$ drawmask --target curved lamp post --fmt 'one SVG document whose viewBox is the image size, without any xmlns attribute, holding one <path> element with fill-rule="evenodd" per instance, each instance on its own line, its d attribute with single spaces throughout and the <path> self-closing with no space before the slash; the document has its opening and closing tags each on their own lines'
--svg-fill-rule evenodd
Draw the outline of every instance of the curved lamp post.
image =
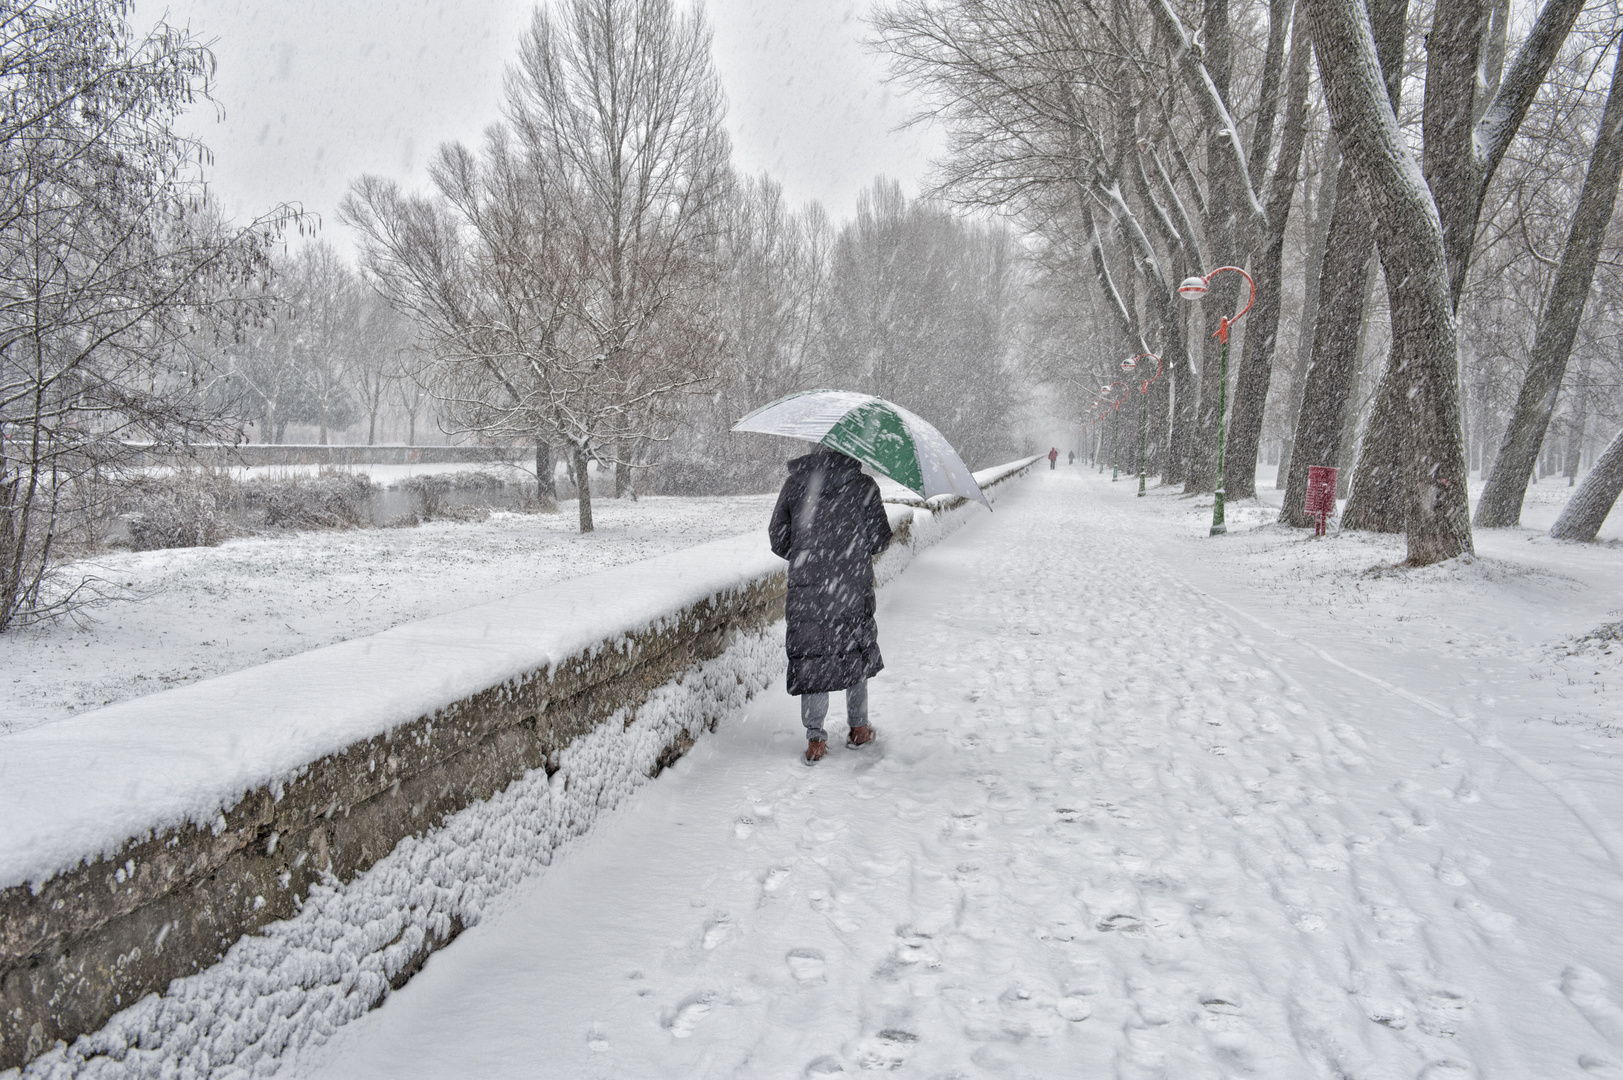
<svg viewBox="0 0 1623 1080">
<path fill-rule="evenodd" d="M 1150 386 L 1161 376 L 1162 364 L 1161 358 L 1152 353 L 1143 353 L 1122 362 L 1122 370 L 1130 372 L 1136 372 L 1141 361 L 1153 359 L 1156 365 L 1154 374 L 1141 381 L 1139 388 L 1141 396 L 1139 479 L 1138 498 L 1146 495 L 1147 427 L 1147 397 Z"/>
<path fill-rule="evenodd" d="M 1179 287 L 1178 292 L 1185 300 L 1194 301 L 1202 299 L 1208 289 L 1211 278 L 1222 272 L 1235 272 L 1245 278 L 1250 288 L 1250 297 L 1244 307 L 1232 317 L 1222 316 L 1216 336 L 1221 340 L 1218 414 L 1217 469 L 1213 521 L 1209 536 L 1226 534 L 1224 467 L 1226 406 L 1226 378 L 1229 332 L 1232 324 L 1247 313 L 1255 301 L 1255 282 L 1247 272 L 1236 266 L 1222 266 L 1203 276 L 1188 277 Z"/>
<path fill-rule="evenodd" d="M 1123 387 L 1124 391 L 1121 397 L 1106 402 L 1114 416 L 1112 424 L 1112 483 L 1119 479 L 1119 409 L 1126 400 L 1131 391 L 1131 387 L 1128 383 L 1119 381 L 1100 388 L 1099 397 L 1108 398 L 1117 387 Z M 1106 415 L 1102 413 L 1101 419 Z"/>
</svg>

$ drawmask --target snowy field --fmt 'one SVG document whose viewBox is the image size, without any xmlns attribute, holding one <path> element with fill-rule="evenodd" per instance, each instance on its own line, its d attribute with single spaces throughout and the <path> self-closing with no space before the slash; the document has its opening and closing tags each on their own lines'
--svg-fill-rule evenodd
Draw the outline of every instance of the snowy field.
<svg viewBox="0 0 1623 1080">
<path fill-rule="evenodd" d="M 1037 472 L 947 542 L 923 554 L 880 598 L 885 670 L 871 688 L 878 744 L 804 768 L 796 704 L 779 690 L 766 694 L 540 873 L 494 900 L 485 917 L 380 1008 L 282 1062 L 282 1075 L 316 1077 L 812 1077 L 880 1070 L 903 1076 L 1441 1079 L 1623 1077 L 1623 790 L 1617 720 L 1623 711 L 1623 643 L 1583 636 L 1623 617 L 1623 551 L 1555 543 L 1530 531 L 1479 532 L 1477 561 L 1416 571 L 1396 569 L 1401 539 L 1244 527 L 1272 514 L 1258 505 L 1234 507 L 1235 535 L 1207 540 L 1210 501 L 1162 493 L 1134 500 L 1130 485 L 1066 468 Z"/>
<path fill-rule="evenodd" d="M 553 582 L 765 526 L 774 499 L 771 495 L 722 498 L 644 498 L 635 502 L 606 499 L 594 503 L 595 533 L 580 535 L 573 501 L 552 515 L 497 513 L 480 523 L 434 522 L 413 528 L 301 533 L 231 540 L 219 546 L 114 554 L 81 566 L 139 601 L 113 603 L 92 612 L 84 626 L 64 622 L 0 634 L 0 734 L 395 626 L 533 589 Z"/>
</svg>

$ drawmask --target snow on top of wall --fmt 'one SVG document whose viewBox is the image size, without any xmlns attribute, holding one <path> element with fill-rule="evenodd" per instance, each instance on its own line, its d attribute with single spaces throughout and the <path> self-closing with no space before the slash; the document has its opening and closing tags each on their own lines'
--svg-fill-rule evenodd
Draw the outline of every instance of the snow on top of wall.
<svg viewBox="0 0 1623 1080">
<path fill-rule="evenodd" d="M 0 753 L 0 889 L 31 881 L 36 887 L 64 868 L 117 852 L 127 840 L 191 822 L 209 828 L 251 789 L 288 778 L 325 756 L 537 669 L 554 667 L 571 656 L 620 643 L 628 633 L 660 625 L 694 603 L 745 586 L 785 565 L 770 553 L 764 532 L 756 531 L 555 584 L 540 590 L 404 625 L 212 679 L 77 715 L 6 737 Z"/>
</svg>

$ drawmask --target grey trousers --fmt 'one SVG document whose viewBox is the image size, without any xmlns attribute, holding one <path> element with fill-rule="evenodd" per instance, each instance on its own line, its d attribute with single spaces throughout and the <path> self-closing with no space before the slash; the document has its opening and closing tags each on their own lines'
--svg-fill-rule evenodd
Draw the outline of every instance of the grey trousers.
<svg viewBox="0 0 1623 1080">
<path fill-rule="evenodd" d="M 826 741 L 827 735 L 823 725 L 828 711 L 829 694 L 824 692 L 801 695 L 801 709 L 802 721 L 806 730 L 808 741 Z M 867 680 L 862 680 L 845 690 L 848 723 L 852 728 L 868 724 L 867 707 L 868 703 Z"/>
</svg>

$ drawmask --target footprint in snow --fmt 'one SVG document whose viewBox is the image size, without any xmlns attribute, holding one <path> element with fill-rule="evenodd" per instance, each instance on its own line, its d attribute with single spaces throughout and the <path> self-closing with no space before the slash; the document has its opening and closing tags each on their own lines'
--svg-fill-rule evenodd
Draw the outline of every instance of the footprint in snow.
<svg viewBox="0 0 1623 1080">
<path fill-rule="evenodd" d="M 844 1073 L 845 1069 L 839 1060 L 831 1055 L 823 1055 L 808 1063 L 804 1071 L 804 1076 L 808 1078 L 814 1078 L 830 1076 Z"/>
<path fill-rule="evenodd" d="M 1087 998 L 1080 995 L 1069 995 L 1058 1000 L 1055 1006 L 1057 1013 L 1064 1019 L 1071 1022 L 1080 1022 L 1085 1020 L 1092 1014 L 1093 1006 Z"/>
<path fill-rule="evenodd" d="M 855 1051 L 860 1069 L 890 1071 L 901 1068 L 905 1063 L 906 1053 L 917 1040 L 917 1035 L 900 1029 L 884 1029 L 876 1037 L 859 1042 Z"/>
<path fill-rule="evenodd" d="M 1427 1065 L 1419 1074 L 1417 1080 L 1470 1080 L 1475 1074 L 1468 1064 L 1451 1060 L 1440 1060 Z"/>
<path fill-rule="evenodd" d="M 1469 1002 L 1465 997 L 1446 991 L 1439 991 L 1426 996 L 1417 1004 L 1420 1012 L 1418 1027 L 1426 1033 L 1437 1036 L 1453 1036 L 1464 1021 L 1468 1010 Z"/>
<path fill-rule="evenodd" d="M 746 840 L 751 836 L 755 828 L 755 823 L 750 817 L 740 817 L 734 824 L 734 829 L 735 837 L 739 840 Z"/>
<path fill-rule="evenodd" d="M 712 1008 L 713 995 L 706 992 L 690 996 L 668 1013 L 662 1023 L 675 1038 L 685 1038 L 691 1035 Z"/>
<path fill-rule="evenodd" d="M 597 1053 L 607 1052 L 610 1048 L 610 1043 L 606 1035 L 601 1029 L 594 1025 L 587 1035 L 588 1048 Z"/>
<path fill-rule="evenodd" d="M 779 866 L 769 869 L 761 879 L 762 891 L 769 894 L 778 891 L 788 879 L 790 874 L 790 868 L 785 866 Z"/>
<path fill-rule="evenodd" d="M 1097 929 L 1104 932 L 1114 931 L 1132 935 L 1143 934 L 1143 923 L 1136 917 L 1125 914 L 1115 914 L 1099 921 L 1096 925 Z"/>
<path fill-rule="evenodd" d="M 813 949 L 793 949 L 786 956 L 786 960 L 795 981 L 803 983 L 823 980 L 825 967 L 824 956 L 818 951 Z"/>
<path fill-rule="evenodd" d="M 1580 965 L 1571 965 L 1562 972 L 1560 991 L 1601 1035 L 1614 1044 L 1623 1045 L 1623 1011 L 1613 998 L 1608 981 L 1596 971 Z"/>
<path fill-rule="evenodd" d="M 726 912 L 720 912 L 712 919 L 707 922 L 702 941 L 702 947 L 706 950 L 712 950 L 722 943 L 731 932 L 731 918 Z"/>
</svg>

